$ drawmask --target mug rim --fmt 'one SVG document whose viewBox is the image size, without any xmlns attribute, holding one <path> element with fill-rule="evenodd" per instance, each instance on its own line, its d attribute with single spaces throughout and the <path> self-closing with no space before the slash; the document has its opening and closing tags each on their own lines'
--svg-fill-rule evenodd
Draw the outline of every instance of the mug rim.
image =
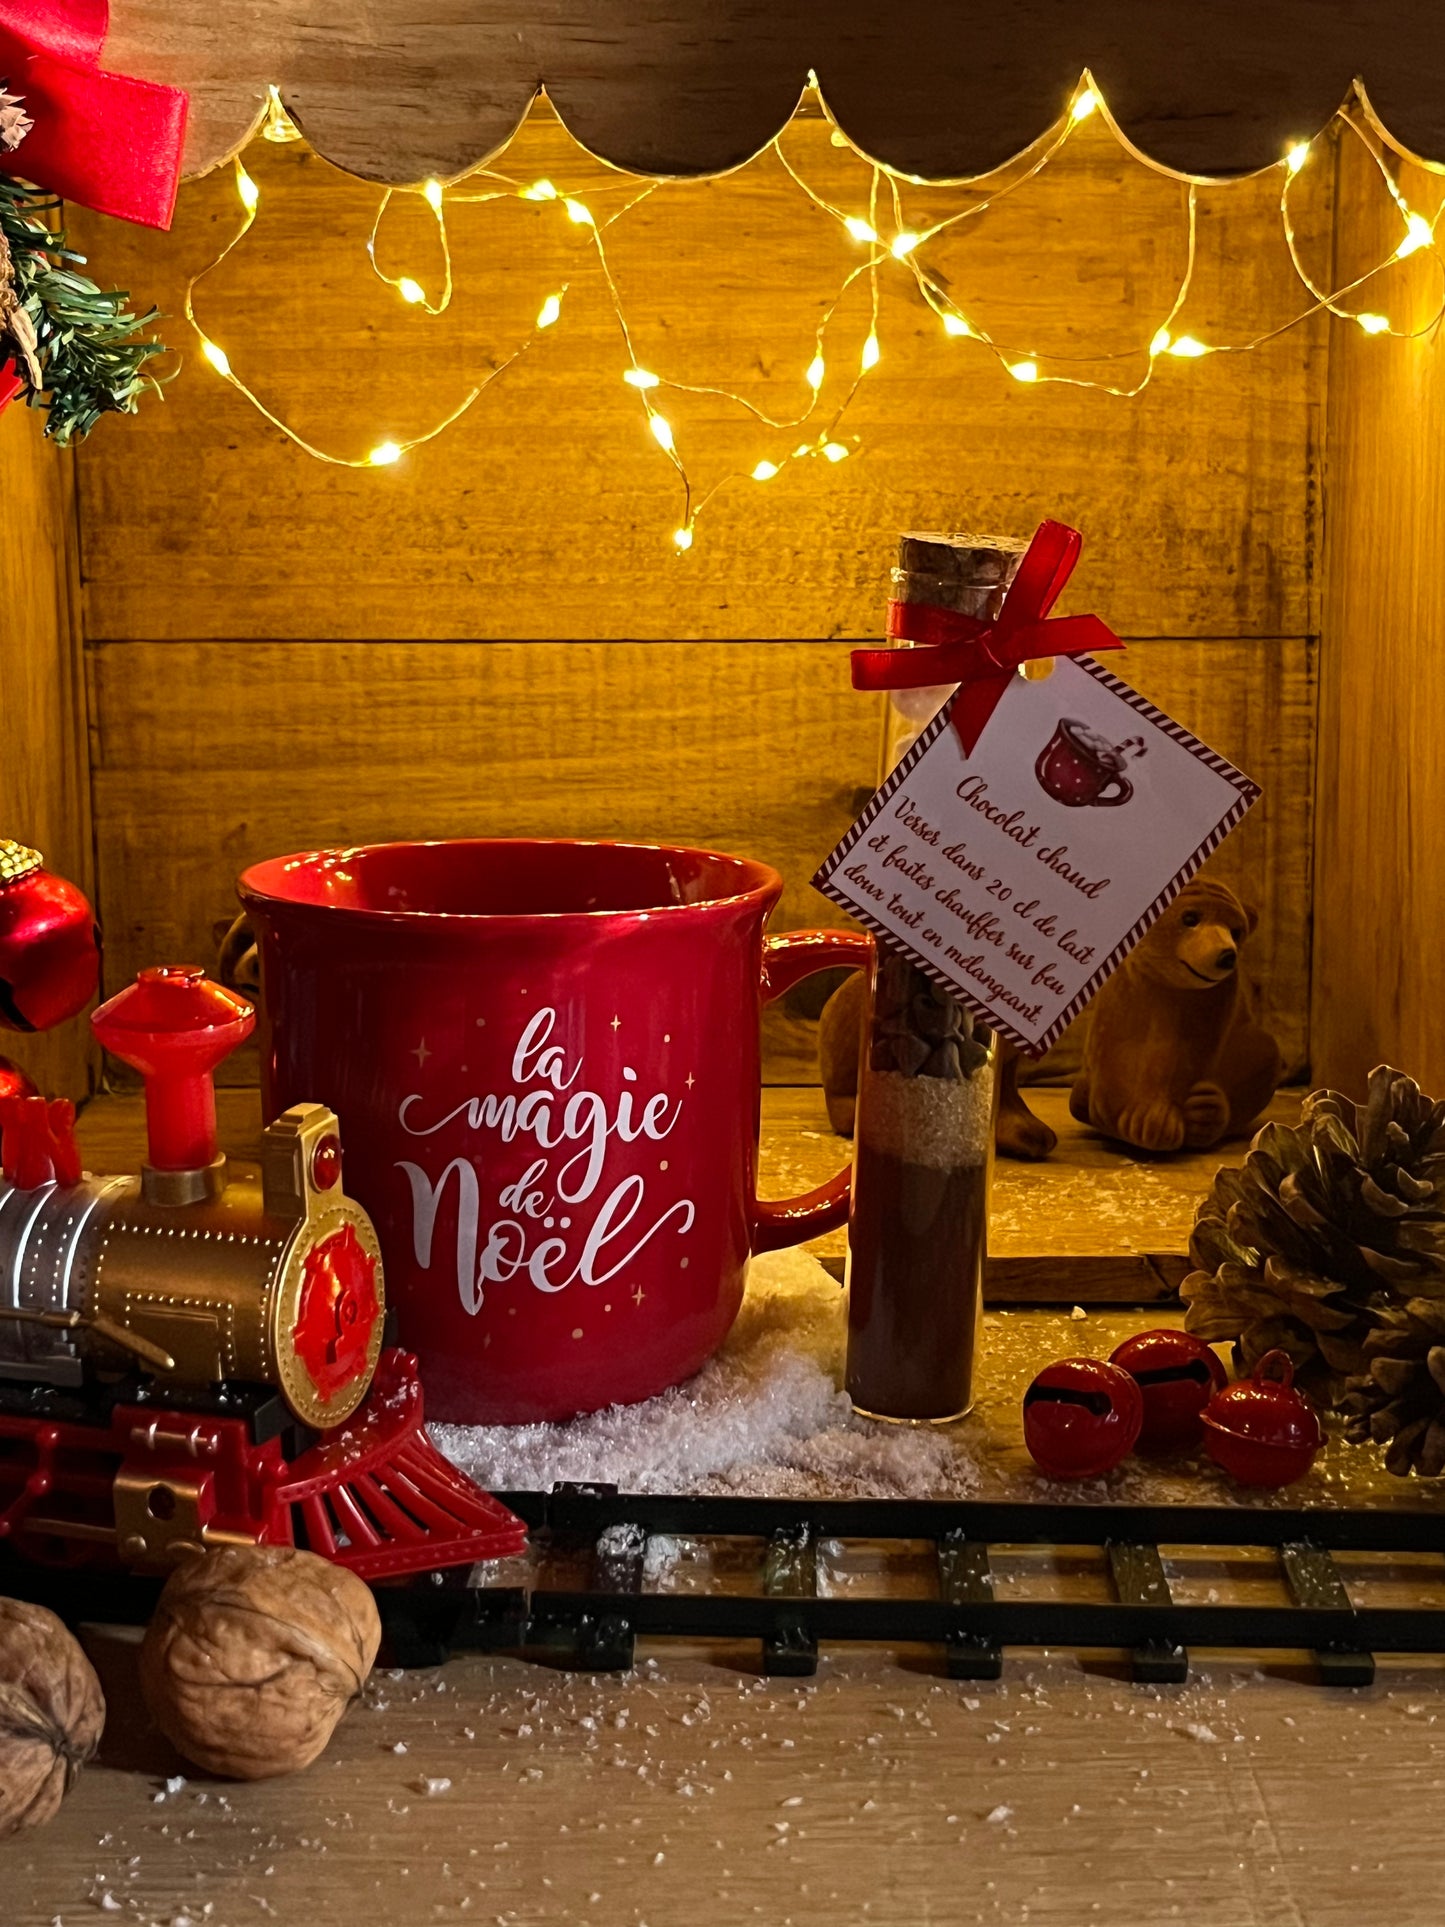
<svg viewBox="0 0 1445 1927">
<path fill-rule="evenodd" d="M 697 846 L 612 838 L 532 837 L 398 838 L 360 845 L 323 847 L 264 859 L 245 868 L 236 879 L 236 893 L 243 906 L 325 917 L 339 916 L 391 927 L 409 927 L 418 923 L 468 926 L 646 917 L 722 909 L 781 897 L 784 882 L 779 872 L 761 860 Z M 734 866 L 748 881 L 737 891 L 688 903 L 554 911 L 449 911 L 384 908 L 300 899 L 273 886 L 278 877 L 327 860 L 343 861 L 384 851 L 479 847 L 524 849 L 553 848 L 638 851 L 664 856 L 702 858 Z"/>
</svg>

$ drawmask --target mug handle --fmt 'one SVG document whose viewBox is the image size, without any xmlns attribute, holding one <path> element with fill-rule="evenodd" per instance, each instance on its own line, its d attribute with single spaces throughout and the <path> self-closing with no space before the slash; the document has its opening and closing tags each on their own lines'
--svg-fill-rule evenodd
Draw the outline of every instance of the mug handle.
<svg viewBox="0 0 1445 1927">
<path fill-rule="evenodd" d="M 769 1004 L 806 977 L 828 968 L 868 969 L 872 961 L 874 946 L 871 937 L 859 932 L 812 930 L 765 938 L 763 1001 Z M 833 1178 L 809 1192 L 784 1200 L 753 1200 L 752 1252 L 763 1253 L 794 1245 L 846 1224 L 850 1204 L 851 1160 Z"/>
<path fill-rule="evenodd" d="M 1133 787 L 1126 777 L 1120 775 L 1110 778 L 1110 782 L 1094 800 L 1095 806 L 1117 806 L 1127 803 L 1133 795 Z M 1118 793 L 1108 794 L 1111 784 L 1118 784 Z"/>
</svg>

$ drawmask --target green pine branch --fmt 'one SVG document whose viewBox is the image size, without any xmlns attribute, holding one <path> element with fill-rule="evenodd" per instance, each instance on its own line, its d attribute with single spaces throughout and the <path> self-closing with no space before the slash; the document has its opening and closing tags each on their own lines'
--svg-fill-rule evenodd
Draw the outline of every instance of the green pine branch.
<svg viewBox="0 0 1445 1927">
<path fill-rule="evenodd" d="M 140 315 L 128 310 L 129 294 L 123 290 L 104 290 L 77 269 L 86 259 L 66 246 L 65 231 L 49 228 L 45 219 L 60 203 L 21 182 L 0 175 L 0 229 L 11 251 L 15 293 L 35 329 L 41 380 L 34 383 L 20 353 L 12 356 L 14 371 L 21 379 L 28 405 L 46 410 L 44 434 L 62 446 L 88 433 L 106 412 L 134 413 L 143 389 L 160 392 L 159 380 L 145 370 L 151 358 L 165 352 L 163 344 L 141 335 L 159 317 L 156 309 Z M 0 361 L 4 361 L 8 339 L 0 337 Z"/>
</svg>

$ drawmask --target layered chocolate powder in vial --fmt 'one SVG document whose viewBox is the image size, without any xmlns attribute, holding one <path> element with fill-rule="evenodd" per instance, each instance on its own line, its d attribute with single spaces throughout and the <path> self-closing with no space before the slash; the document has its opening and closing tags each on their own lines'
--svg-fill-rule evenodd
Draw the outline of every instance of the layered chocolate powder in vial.
<svg viewBox="0 0 1445 1927">
<path fill-rule="evenodd" d="M 971 1406 L 985 1255 L 995 1087 L 993 1037 L 952 998 L 903 958 L 887 953 L 880 960 L 868 1054 L 860 1076 L 849 1263 L 849 1333 L 846 1387 L 857 1408 L 874 1417 L 935 1422 L 961 1417 Z"/>
<path fill-rule="evenodd" d="M 905 958 L 881 945 L 858 1093 L 848 1270 L 849 1318 L 846 1387 L 858 1411 L 879 1418 L 936 1423 L 962 1417 L 973 1403 L 974 1365 L 981 1319 L 996 1092 L 996 1040 L 957 999 Z M 899 601 L 932 603 L 987 620 L 995 617 L 1027 544 L 1007 538 L 904 535 L 892 593 Z M 890 703 L 884 735 L 883 775 L 887 775 L 953 691 L 943 687 L 897 692 Z"/>
</svg>

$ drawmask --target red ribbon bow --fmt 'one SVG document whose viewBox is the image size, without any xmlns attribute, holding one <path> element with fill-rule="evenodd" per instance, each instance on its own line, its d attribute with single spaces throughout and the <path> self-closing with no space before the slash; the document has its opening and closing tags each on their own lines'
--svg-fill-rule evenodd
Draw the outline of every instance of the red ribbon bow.
<svg viewBox="0 0 1445 1927">
<path fill-rule="evenodd" d="M 0 0 L 0 81 L 22 101 L 34 124 L 16 150 L 0 158 L 0 168 L 34 182 L 52 193 L 105 214 L 155 227 L 170 227 L 180 172 L 188 99 L 183 90 L 101 70 L 96 64 L 109 27 L 109 0 Z"/>
<path fill-rule="evenodd" d="M 1073 570 L 1083 542 L 1079 531 L 1049 519 L 1040 525 L 992 624 L 933 603 L 889 603 L 888 635 L 925 646 L 909 649 L 862 649 L 851 652 L 853 687 L 865 690 L 885 690 L 959 683 L 951 720 L 966 755 L 970 755 L 1015 672 L 1024 661 L 1062 655 L 1073 656 L 1124 647 L 1120 639 L 1094 614 L 1046 619 Z"/>
</svg>

